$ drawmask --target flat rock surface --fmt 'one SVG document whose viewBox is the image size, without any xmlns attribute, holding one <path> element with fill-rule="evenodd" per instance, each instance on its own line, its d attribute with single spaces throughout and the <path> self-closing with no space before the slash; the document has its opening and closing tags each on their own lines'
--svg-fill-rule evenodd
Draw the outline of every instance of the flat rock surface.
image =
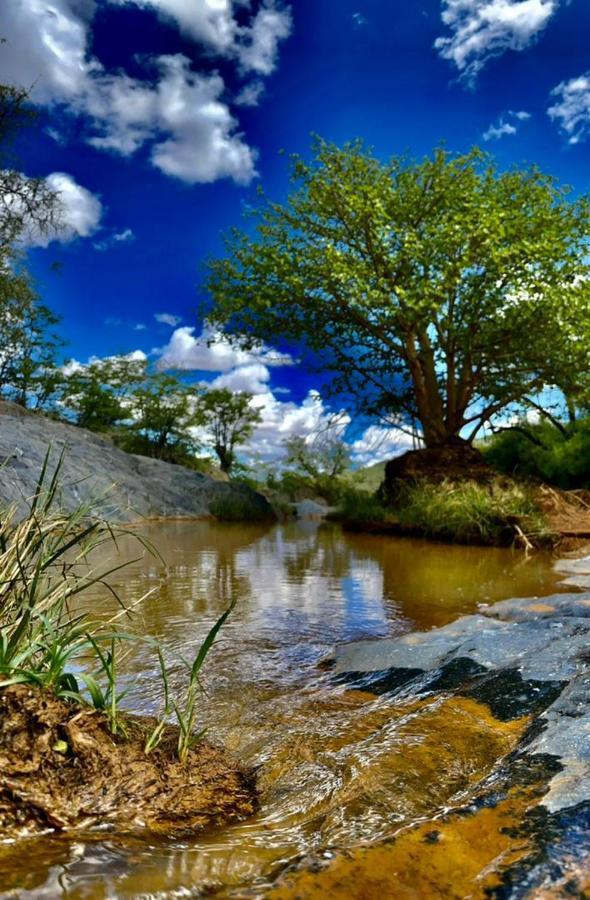
<svg viewBox="0 0 590 900">
<path fill-rule="evenodd" d="M 132 521 L 147 517 L 202 517 L 210 515 L 210 505 L 223 497 L 236 496 L 246 499 L 263 514 L 273 515 L 265 498 L 245 486 L 217 481 L 204 474 L 157 460 L 125 453 L 103 436 L 25 411 L 11 403 L 0 401 L 0 505 L 15 503 L 25 508 L 27 500 L 33 495 L 48 448 L 52 449 L 50 472 L 54 469 L 61 452 L 65 450 L 60 479 L 62 504 L 68 511 L 87 501 L 98 501 L 103 516 L 110 520 Z"/>
<path fill-rule="evenodd" d="M 462 687 L 469 696 L 476 696 L 498 709 L 504 707 L 509 717 L 535 713 L 534 737 L 521 750 L 528 757 L 548 756 L 559 761 L 559 771 L 551 780 L 543 804 L 552 814 L 590 800 L 590 593 L 563 593 L 544 598 L 523 598 L 507 600 L 481 610 L 480 614 L 463 617 L 444 627 L 391 640 L 352 643 L 336 649 L 334 671 L 341 678 L 364 678 L 365 689 L 372 690 L 366 676 L 375 672 L 376 683 L 389 691 L 402 686 L 407 691 L 442 690 Z"/>
</svg>

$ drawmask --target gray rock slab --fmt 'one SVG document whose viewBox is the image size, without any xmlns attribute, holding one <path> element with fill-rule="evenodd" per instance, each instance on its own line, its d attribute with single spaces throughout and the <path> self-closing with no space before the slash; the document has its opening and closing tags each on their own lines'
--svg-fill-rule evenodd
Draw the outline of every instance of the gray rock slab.
<svg viewBox="0 0 590 900">
<path fill-rule="evenodd" d="M 337 648 L 335 655 L 335 673 L 383 671 L 392 668 L 415 668 L 428 671 L 438 667 L 453 656 L 454 652 L 470 637 L 484 631 L 491 634 L 507 627 L 506 624 L 477 615 L 462 618 L 446 626 L 427 632 L 412 633 L 399 638 L 387 640 L 354 642 Z"/>
<path fill-rule="evenodd" d="M 16 503 L 24 512 L 28 501 L 33 495 L 48 448 L 52 448 L 51 472 L 63 450 L 64 458 L 60 478 L 61 490 L 60 499 L 65 509 L 72 510 L 82 503 L 97 502 L 104 517 L 111 520 L 132 521 L 147 517 L 200 517 L 209 515 L 211 503 L 225 496 L 243 495 L 263 512 L 270 513 L 270 508 L 265 498 L 244 486 L 216 481 L 203 474 L 161 461 L 125 453 L 105 437 L 22 410 L 13 404 L 0 401 L 0 505 Z"/>
<path fill-rule="evenodd" d="M 590 618 L 590 593 L 562 593 L 540 598 L 519 598 L 504 600 L 480 611 L 487 617 L 511 622 L 530 621 L 568 617 L 585 618 Z"/>
<path fill-rule="evenodd" d="M 590 589 L 590 556 L 560 560 L 554 565 L 557 572 L 566 576 L 563 583 L 568 586 L 574 586 L 584 590 Z"/>
<path fill-rule="evenodd" d="M 575 677 L 558 698 L 540 717 L 544 726 L 542 731 L 527 748 L 527 755 L 546 754 L 559 758 L 563 770 L 551 779 L 548 792 L 544 797 L 542 803 L 551 812 L 556 812 L 590 800 L 590 672 L 585 672 Z"/>
</svg>

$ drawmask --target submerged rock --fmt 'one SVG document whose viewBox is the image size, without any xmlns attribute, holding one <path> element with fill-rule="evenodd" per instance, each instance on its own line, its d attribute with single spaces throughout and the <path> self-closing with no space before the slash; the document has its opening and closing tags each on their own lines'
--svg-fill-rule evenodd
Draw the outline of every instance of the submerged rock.
<svg viewBox="0 0 590 900">
<path fill-rule="evenodd" d="M 240 767 L 222 750 L 205 741 L 198 742 L 182 764 L 174 753 L 179 731 L 170 725 L 156 749 L 146 756 L 144 749 L 145 740 L 155 721 L 131 717 L 124 718 L 125 737 L 111 735 L 106 717 L 95 710 L 80 708 L 49 693 L 17 684 L 0 692 L 0 838 L 6 839 L 43 833 L 48 830 L 65 831 L 111 825 L 120 830 L 148 829 L 164 835 L 182 835 L 244 818 L 255 810 L 256 790 L 253 775 Z"/>
<path fill-rule="evenodd" d="M 84 429 L 51 420 L 41 415 L 28 412 L 11 403 L 0 401 L 0 506 L 16 503 L 27 509 L 27 501 L 33 496 L 48 448 L 53 447 L 52 467 L 56 465 L 60 452 L 65 451 L 60 477 L 62 505 L 70 511 L 82 504 L 97 500 L 102 517 L 112 520 L 132 521 L 147 517 L 209 517 L 211 505 L 226 501 L 247 504 L 254 519 L 275 519 L 274 514 L 266 498 L 244 485 L 221 482 L 199 472 L 158 460 L 126 453 L 116 447 L 108 438 Z"/>
<path fill-rule="evenodd" d="M 548 597 L 506 600 L 441 628 L 388 640 L 352 643 L 338 648 L 332 664 L 335 678 L 374 693 L 397 692 L 405 702 L 412 697 L 463 697 L 485 704 L 498 722 L 526 722 L 521 737 L 511 753 L 497 762 L 495 775 L 482 782 L 479 797 L 443 815 L 435 841 L 417 825 L 383 848 L 360 851 L 330 867 L 325 877 L 303 873 L 285 881 L 284 889 L 275 896 L 312 897 L 322 884 L 327 897 L 348 879 L 355 879 L 366 865 L 370 876 L 377 866 L 386 865 L 401 877 L 394 896 L 518 898 L 584 896 L 590 883 L 590 594 L 572 593 Z M 374 892 L 393 890 L 394 882 L 382 877 L 373 885 Z M 452 881 L 452 869 L 472 871 L 465 883 Z M 349 897 L 373 897 L 371 890 L 363 894 L 351 889 Z M 425 850 L 425 842 L 443 848 Z M 494 829 L 487 834 L 488 821 Z"/>
</svg>

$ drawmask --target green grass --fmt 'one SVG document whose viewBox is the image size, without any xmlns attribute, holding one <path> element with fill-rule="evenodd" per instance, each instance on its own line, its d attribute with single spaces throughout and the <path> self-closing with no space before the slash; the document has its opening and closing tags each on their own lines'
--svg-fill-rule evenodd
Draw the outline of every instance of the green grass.
<svg viewBox="0 0 590 900">
<path fill-rule="evenodd" d="M 379 488 L 384 480 L 386 462 L 381 462 L 357 470 L 353 473 L 354 483 L 357 489 L 366 491 L 374 494 Z"/>
<path fill-rule="evenodd" d="M 423 480 L 399 484 L 392 507 L 382 505 L 377 495 L 359 491 L 349 491 L 336 514 L 332 518 L 355 530 L 375 530 L 392 531 L 397 524 L 401 533 L 457 543 L 488 545 L 508 545 L 515 544 L 539 546 L 551 543 L 552 536 L 546 519 L 537 507 L 533 490 L 525 485 L 506 481 L 483 485 L 471 481 L 455 482 L 451 481 L 437 482 Z"/>
<path fill-rule="evenodd" d="M 545 543 L 551 538 L 546 520 L 535 504 L 533 493 L 528 487 L 514 483 L 483 485 L 468 481 L 433 483 L 425 480 L 400 487 L 394 513 L 403 528 L 430 538 L 466 543 L 501 545 L 510 544 L 524 536 L 533 544 Z"/>
<path fill-rule="evenodd" d="M 93 561 L 104 550 L 111 550 L 121 534 L 131 534 L 139 543 L 142 555 L 145 548 L 157 555 L 157 551 L 137 534 L 93 518 L 90 504 L 71 512 L 62 511 L 58 504 L 61 457 L 52 477 L 48 478 L 49 452 L 34 495 L 23 518 L 16 505 L 2 511 L 0 518 L 0 688 L 22 683 L 50 691 L 64 700 L 81 706 L 90 705 L 105 714 L 113 734 L 126 738 L 125 718 L 120 711 L 120 703 L 126 692 L 117 687 L 120 649 L 123 642 L 146 640 L 142 635 L 118 628 L 121 617 L 131 620 L 131 611 L 125 608 L 109 583 L 109 577 L 137 560 L 132 560 L 106 568 L 95 565 Z M 174 711 L 179 725 L 178 756 L 183 761 L 197 738 L 194 733 L 198 699 L 201 694 L 199 675 L 219 630 L 235 605 L 235 600 L 209 632 L 199 649 L 189 671 L 188 687 L 181 697 L 171 698 L 161 649 L 152 641 L 161 664 L 165 698 L 165 716 Z M 122 609 L 109 620 L 99 620 L 75 611 L 76 599 L 98 585 L 119 601 Z M 165 724 L 159 724 L 157 732 L 146 741 L 146 751 L 155 748 Z"/>
<path fill-rule="evenodd" d="M 363 491 L 349 491 L 345 496 L 334 518 L 351 525 L 373 524 L 382 523 L 392 518 L 392 514 L 379 502 L 376 496 Z"/>
</svg>

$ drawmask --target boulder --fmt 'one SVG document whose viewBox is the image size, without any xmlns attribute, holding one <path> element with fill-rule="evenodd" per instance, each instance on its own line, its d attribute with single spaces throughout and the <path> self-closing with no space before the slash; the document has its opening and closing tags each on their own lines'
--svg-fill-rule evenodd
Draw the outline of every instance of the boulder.
<svg viewBox="0 0 590 900">
<path fill-rule="evenodd" d="M 107 520 L 132 521 L 144 518 L 175 517 L 209 517 L 211 506 L 225 499 L 242 501 L 248 505 L 256 519 L 274 519 L 274 514 L 266 498 L 244 485 L 218 481 L 202 473 L 155 459 L 129 454 L 115 447 L 112 441 L 107 437 L 27 411 L 11 403 L 0 401 L 0 505 L 16 504 L 26 509 L 28 500 L 33 496 L 47 452 L 51 451 L 49 472 L 51 476 L 63 452 L 60 476 L 60 501 L 65 509 L 72 510 L 83 503 L 93 502 Z"/>
</svg>

